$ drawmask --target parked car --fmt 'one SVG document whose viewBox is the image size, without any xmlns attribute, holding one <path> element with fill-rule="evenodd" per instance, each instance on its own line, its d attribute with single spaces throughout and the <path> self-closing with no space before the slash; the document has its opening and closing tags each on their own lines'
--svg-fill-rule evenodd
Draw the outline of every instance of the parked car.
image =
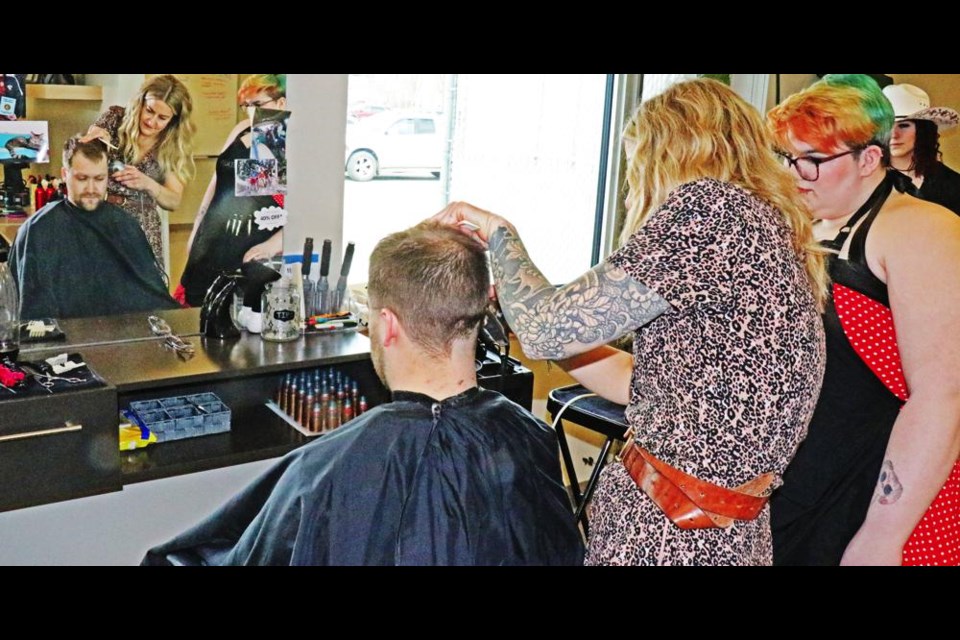
<svg viewBox="0 0 960 640">
<path fill-rule="evenodd" d="M 345 156 L 345 169 L 348 177 L 357 181 L 368 181 L 380 175 L 414 172 L 429 172 L 438 177 L 444 163 L 445 145 L 445 123 L 439 114 L 390 111 L 384 111 L 347 125 Z"/>
</svg>

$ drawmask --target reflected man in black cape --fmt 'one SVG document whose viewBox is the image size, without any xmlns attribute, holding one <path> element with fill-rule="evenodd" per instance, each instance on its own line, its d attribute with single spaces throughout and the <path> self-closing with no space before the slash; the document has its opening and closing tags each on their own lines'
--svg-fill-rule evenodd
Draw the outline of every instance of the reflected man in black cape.
<svg viewBox="0 0 960 640">
<path fill-rule="evenodd" d="M 76 135 L 64 143 L 61 174 L 68 190 L 66 199 L 53 201 L 30 217 L 19 229 L 10 256 L 10 264 L 19 289 L 22 321 L 49 317 L 66 318 L 95 316 L 179 308 L 179 304 L 168 294 L 162 268 L 158 265 L 139 222 L 124 210 L 104 201 L 108 176 L 107 149 L 99 139 L 81 143 Z"/>
<path fill-rule="evenodd" d="M 378 375 L 392 391 L 392 401 L 372 409 L 346 425 L 285 456 L 277 465 L 196 527 L 149 551 L 143 564 L 442 565 L 570 565 L 582 563 L 583 545 L 561 478 L 555 432 L 522 408 L 497 393 L 477 387 L 474 359 L 477 334 L 488 300 L 489 276 L 484 249 L 469 237 L 449 228 L 426 223 L 383 239 L 371 254 L 368 286 L 372 359 Z"/>
</svg>

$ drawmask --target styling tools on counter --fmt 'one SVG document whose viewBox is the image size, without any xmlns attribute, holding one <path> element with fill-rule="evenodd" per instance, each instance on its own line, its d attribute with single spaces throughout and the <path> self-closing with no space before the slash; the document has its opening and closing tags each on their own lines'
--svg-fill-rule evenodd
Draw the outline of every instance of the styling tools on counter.
<svg viewBox="0 0 960 640">
<path fill-rule="evenodd" d="M 331 239 L 324 239 L 322 246 L 320 269 L 320 276 L 316 286 L 313 302 L 308 311 L 308 315 L 323 314 L 331 312 L 328 299 L 329 285 L 328 278 L 332 247 Z"/>
<path fill-rule="evenodd" d="M 245 279 L 243 304 L 239 318 L 239 323 L 252 333 L 260 333 L 262 329 L 262 296 L 267 285 L 278 280 L 282 277 L 278 271 L 257 261 L 249 261 L 241 265 L 241 271 Z"/>
<path fill-rule="evenodd" d="M 326 368 L 285 375 L 281 381 L 274 399 L 267 403 L 268 407 L 305 435 L 316 436 L 335 429 L 368 409 L 367 398 L 361 395 L 358 382 L 335 368 Z"/>
<path fill-rule="evenodd" d="M 10 393 L 0 393 L 0 401 L 11 398 L 50 394 L 79 389 L 104 386 L 104 381 L 89 368 L 79 353 L 63 353 L 45 360 L 31 361 L 5 362 L 0 365 L 0 387 Z"/>
<path fill-rule="evenodd" d="M 304 242 L 304 246 L 301 269 L 302 279 L 302 299 L 304 308 L 303 311 L 306 316 L 312 313 L 310 306 L 312 305 L 314 284 L 309 278 L 312 265 L 313 255 L 313 237 L 307 237 Z"/>
<path fill-rule="evenodd" d="M 52 340 L 60 340 L 65 339 L 65 335 L 55 318 L 43 318 L 21 322 L 20 329 L 20 336 L 21 342 L 38 342 Z"/>
<path fill-rule="evenodd" d="M 349 312 L 334 314 L 327 314 L 311 316 L 306 319 L 304 330 L 306 334 L 323 332 L 356 331 L 359 327 L 359 323 L 355 315 Z"/>
<path fill-rule="evenodd" d="M 223 339 L 239 337 L 240 332 L 236 325 L 237 320 L 234 305 L 235 295 L 244 278 L 241 274 L 220 273 L 208 289 L 201 308 L 200 319 L 200 331 L 205 337 Z"/>
<path fill-rule="evenodd" d="M 0 364 L 0 385 L 5 389 L 11 393 L 16 394 L 15 388 L 21 385 L 26 376 L 23 372 L 14 370 L 8 366 Z"/>
<path fill-rule="evenodd" d="M 163 345 L 167 348 L 172 350 L 181 358 L 185 360 L 191 359 L 195 354 L 195 348 L 191 342 L 185 341 L 179 336 L 173 333 L 171 328 L 165 320 L 156 315 L 152 315 L 147 318 L 153 334 L 164 338 Z"/>
<path fill-rule="evenodd" d="M 346 248 L 345 253 L 341 267 L 340 274 L 333 299 L 334 303 L 329 312 L 338 312 L 346 308 L 347 301 L 346 299 L 347 277 L 349 274 L 355 249 L 355 243 L 349 242 Z"/>
</svg>

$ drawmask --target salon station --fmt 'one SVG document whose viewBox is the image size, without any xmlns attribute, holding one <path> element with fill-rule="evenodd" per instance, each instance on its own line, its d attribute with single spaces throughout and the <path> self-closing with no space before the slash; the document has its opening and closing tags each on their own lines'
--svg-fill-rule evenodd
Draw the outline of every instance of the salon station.
<svg viewBox="0 0 960 640">
<path fill-rule="evenodd" d="M 371 360 L 366 287 L 368 257 L 379 238 L 415 224 L 462 197 L 514 216 L 532 255 L 552 283 L 566 283 L 613 253 L 626 211 L 621 127 L 640 102 L 677 78 L 633 74 L 586 77 L 385 76 L 336 74 L 291 74 L 275 87 L 269 77 L 238 74 L 177 74 L 169 87 L 138 92 L 160 77 L 146 74 L 51 76 L 5 75 L 0 115 L 19 116 L 0 121 L 0 165 L 5 175 L 0 222 L 0 417 L 0 565 L 134 565 L 147 549 L 196 524 L 290 453 L 391 399 Z M 561 466 L 574 515 L 585 536 L 590 531 L 585 506 L 602 471 L 628 436 L 623 406 L 594 397 L 569 408 L 587 392 L 558 366 L 526 358 L 502 315 L 491 312 L 481 325 L 475 363 L 479 387 L 500 392 L 557 430 Z M 817 75 L 727 75 L 721 79 L 762 112 L 817 80 Z M 51 233 L 55 204 L 91 212 L 102 200 L 134 215 L 121 221 Z M 954 75 L 890 75 L 894 82 L 922 84 L 941 103 L 960 105 L 960 84 Z M 191 131 L 189 163 L 149 139 L 171 140 L 174 128 Z M 960 166 L 960 135 L 941 141 L 945 164 Z M 101 145 L 109 173 L 98 180 L 88 146 Z M 548 100 L 577 106 L 554 117 L 533 112 Z M 110 255 L 95 271 L 87 268 L 96 252 Z M 468 111 L 472 130 L 451 117 Z M 189 107 L 176 95 L 182 84 L 189 91 Z M 4 318 L 17 326 L 16 336 L 4 331 Z M 501 99 L 506 94 L 522 96 L 525 104 Z M 130 236 L 143 248 L 132 257 Z"/>
</svg>

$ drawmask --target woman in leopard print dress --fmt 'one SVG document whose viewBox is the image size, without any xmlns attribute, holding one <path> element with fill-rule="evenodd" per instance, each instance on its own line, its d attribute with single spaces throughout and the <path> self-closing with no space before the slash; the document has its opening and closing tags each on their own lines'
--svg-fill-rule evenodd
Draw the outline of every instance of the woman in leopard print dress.
<svg viewBox="0 0 960 640">
<path fill-rule="evenodd" d="M 677 84 L 640 106 L 623 133 L 630 190 L 621 248 L 579 279 L 557 289 L 532 264 L 513 226 L 501 217 L 461 202 L 451 204 L 436 217 L 452 224 L 466 220 L 479 227 L 475 233 L 489 244 L 499 302 L 528 357 L 559 360 L 579 381 L 606 398 L 626 405 L 635 443 L 666 464 L 715 485 L 731 489 L 764 473 L 772 473 L 774 486 L 803 438 L 820 389 L 824 364 L 824 336 L 819 314 L 826 288 L 823 258 L 813 241 L 808 216 L 796 198 L 791 176 L 778 162 L 759 113 L 724 85 L 707 78 Z M 680 529 L 634 481 L 621 463 L 606 466 L 592 501 L 588 564 L 771 564 L 772 554 L 768 506 L 753 520 L 738 520 L 726 528 Z M 633 357 L 604 345 L 629 331 L 635 331 Z"/>
<path fill-rule="evenodd" d="M 176 77 L 168 74 L 151 77 L 144 82 L 127 107 L 112 106 L 100 116 L 83 137 L 84 142 L 98 137 L 111 145 L 109 160 L 122 162 L 125 166 L 117 172 L 111 168 L 106 201 L 121 207 L 138 220 L 144 230 L 158 263 L 163 264 L 162 228 L 159 208 L 174 211 L 180 204 L 185 186 L 195 171 L 191 150 L 195 127 L 192 121 L 192 101 L 188 88 Z"/>
</svg>

